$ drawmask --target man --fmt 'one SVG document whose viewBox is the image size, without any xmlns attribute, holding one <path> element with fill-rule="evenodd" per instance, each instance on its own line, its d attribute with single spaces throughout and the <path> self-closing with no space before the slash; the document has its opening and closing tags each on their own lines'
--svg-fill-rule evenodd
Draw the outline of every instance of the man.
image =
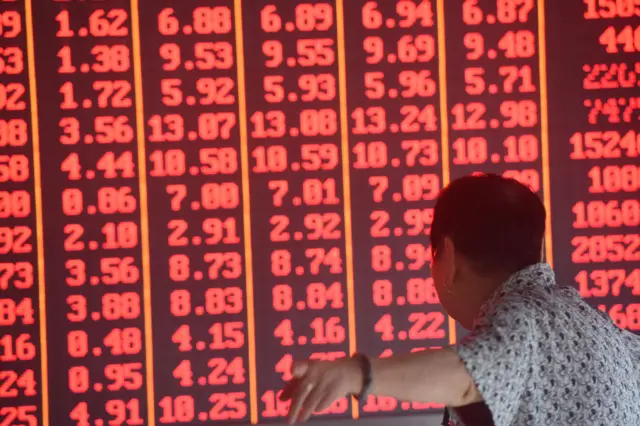
<svg viewBox="0 0 640 426">
<path fill-rule="evenodd" d="M 451 416 L 455 425 L 475 426 L 484 417 L 497 426 L 526 425 L 640 425 L 640 338 L 615 326 L 608 316 L 587 305 L 570 283 L 556 284 L 553 270 L 541 261 L 546 212 L 539 198 L 526 187 L 513 180 L 494 175 L 464 177 L 453 182 L 440 194 L 435 207 L 431 236 L 433 252 L 432 276 L 442 304 L 450 315 L 472 332 L 455 347 L 395 356 L 384 359 L 370 359 L 363 355 L 332 362 L 298 362 L 293 367 L 294 380 L 284 389 L 281 399 L 291 400 L 290 422 L 307 420 L 313 413 L 327 409 L 334 400 L 350 394 L 362 398 L 368 393 L 411 401 L 440 403 L 452 407 Z"/>
</svg>

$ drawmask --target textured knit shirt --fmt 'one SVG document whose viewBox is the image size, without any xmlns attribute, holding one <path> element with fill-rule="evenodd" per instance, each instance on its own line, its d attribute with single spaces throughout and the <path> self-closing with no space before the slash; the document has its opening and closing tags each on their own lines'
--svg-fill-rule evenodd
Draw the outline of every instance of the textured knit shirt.
<svg viewBox="0 0 640 426">
<path fill-rule="evenodd" d="M 556 285 L 555 276 L 549 265 L 541 263 L 526 268 L 511 276 L 483 306 L 470 333 L 457 347 L 457 352 L 471 375 L 484 400 L 483 408 L 493 419 L 494 426 L 546 425 L 615 426 L 640 426 L 640 337 L 617 327 L 606 314 L 588 305 L 573 287 Z M 482 409 L 476 411 L 481 414 L 476 416 L 454 409 L 451 413 L 452 423 L 457 426 L 475 426 L 482 415 Z"/>
</svg>

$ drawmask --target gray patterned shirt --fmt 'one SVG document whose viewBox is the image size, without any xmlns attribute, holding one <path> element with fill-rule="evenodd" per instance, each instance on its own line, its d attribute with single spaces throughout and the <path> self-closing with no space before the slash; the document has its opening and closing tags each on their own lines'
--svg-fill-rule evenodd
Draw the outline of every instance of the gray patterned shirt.
<svg viewBox="0 0 640 426">
<path fill-rule="evenodd" d="M 484 403 L 491 412 L 495 426 L 535 425 L 626 426 L 640 426 L 640 337 L 618 328 L 607 315 L 589 306 L 573 287 L 556 285 L 555 276 L 549 265 L 541 263 L 523 269 L 508 279 L 483 306 L 471 332 L 457 347 L 457 351 L 484 398 Z M 454 409 L 451 414 L 454 425 L 474 426 L 474 422 L 460 419 L 461 412 Z"/>
</svg>

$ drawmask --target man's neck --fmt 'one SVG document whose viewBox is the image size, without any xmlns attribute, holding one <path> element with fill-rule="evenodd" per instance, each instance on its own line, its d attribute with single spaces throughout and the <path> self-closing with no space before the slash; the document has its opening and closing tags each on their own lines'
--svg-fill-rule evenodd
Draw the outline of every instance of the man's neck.
<svg viewBox="0 0 640 426">
<path fill-rule="evenodd" d="M 498 274 L 494 274 L 489 277 L 478 277 L 473 283 L 475 290 L 470 292 L 467 296 L 468 310 L 471 314 L 462 325 L 466 328 L 472 328 L 475 320 L 479 314 L 484 304 L 500 289 L 504 282 L 508 279 L 510 275 L 505 273 Z"/>
</svg>

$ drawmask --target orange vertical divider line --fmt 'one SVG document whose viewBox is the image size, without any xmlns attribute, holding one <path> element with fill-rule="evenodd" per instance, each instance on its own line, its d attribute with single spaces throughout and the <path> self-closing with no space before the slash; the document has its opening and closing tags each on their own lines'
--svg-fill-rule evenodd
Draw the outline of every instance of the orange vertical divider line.
<svg viewBox="0 0 640 426">
<path fill-rule="evenodd" d="M 153 346 L 152 325 L 150 262 L 148 212 L 145 138 L 144 129 L 144 111 L 142 81 L 139 12 L 139 0 L 131 0 L 132 39 L 136 114 L 136 133 L 138 153 L 138 168 L 139 184 L 142 261 L 143 297 L 145 312 L 144 318 L 145 338 L 145 352 L 148 426 L 155 426 L 155 403 Z"/>
<path fill-rule="evenodd" d="M 542 162 L 543 202 L 547 212 L 545 238 L 546 260 L 552 268 L 553 266 L 552 233 L 551 213 L 550 184 L 549 145 L 548 120 L 548 100 L 546 52 L 546 36 L 545 9 L 544 0 L 538 0 L 538 28 L 539 50 L 540 97 L 541 140 Z"/>
<path fill-rule="evenodd" d="M 250 419 L 252 424 L 258 424 L 257 384 L 255 341 L 254 287 L 253 280 L 252 246 L 250 210 L 249 162 L 248 145 L 245 73 L 243 28 L 242 23 L 242 7 L 241 0 L 234 0 L 234 16 L 236 31 L 237 82 L 238 96 L 241 165 L 242 181 L 243 221 L 245 257 L 247 312 L 248 352 L 249 364 L 250 408 Z"/>
<path fill-rule="evenodd" d="M 443 188 L 449 184 L 450 180 L 450 167 L 449 163 L 450 159 L 449 146 L 448 123 L 447 83 L 446 76 L 446 55 L 445 32 L 444 5 L 444 0 L 437 0 L 436 8 L 437 12 L 438 48 L 439 76 L 441 135 L 441 157 Z M 456 334 L 456 321 L 448 315 L 449 341 L 450 345 L 454 345 L 457 339 Z"/>
<path fill-rule="evenodd" d="M 344 0 L 336 0 L 337 45 L 338 53 L 338 74 L 341 136 L 344 210 L 345 245 L 347 298 L 349 339 L 349 351 L 352 356 L 356 351 L 355 295 L 354 290 L 353 255 L 352 227 L 351 216 L 351 195 L 349 161 L 349 138 L 347 114 L 345 37 L 344 32 Z M 359 419 L 359 403 L 352 402 L 352 418 Z"/>
<path fill-rule="evenodd" d="M 32 139 L 34 179 L 34 188 L 36 223 L 36 233 L 38 268 L 38 285 L 39 297 L 41 368 L 42 416 L 42 426 L 49 426 L 48 371 L 48 358 L 46 314 L 45 273 L 45 265 L 43 241 L 43 218 L 41 164 L 40 149 L 37 92 L 36 81 L 32 5 L 32 0 L 25 0 L 25 11 L 28 69 Z"/>
</svg>

